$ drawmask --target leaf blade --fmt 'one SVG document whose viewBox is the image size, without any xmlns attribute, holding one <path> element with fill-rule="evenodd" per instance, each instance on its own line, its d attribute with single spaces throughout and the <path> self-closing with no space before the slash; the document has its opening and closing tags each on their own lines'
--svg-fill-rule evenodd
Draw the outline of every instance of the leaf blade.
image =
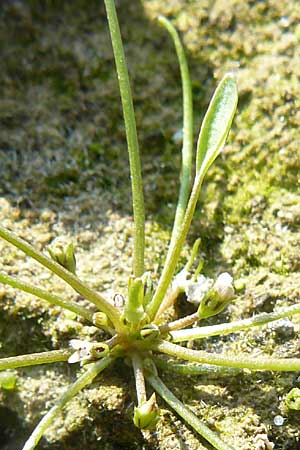
<svg viewBox="0 0 300 450">
<path fill-rule="evenodd" d="M 220 153 L 224 145 L 231 126 L 234 115 L 237 107 L 238 95 L 236 81 L 234 75 L 231 73 L 227 73 L 220 82 L 212 98 L 202 123 L 197 144 L 196 163 L 196 172 L 197 176 L 201 172 L 201 178 L 203 178 L 209 168 Z"/>
</svg>

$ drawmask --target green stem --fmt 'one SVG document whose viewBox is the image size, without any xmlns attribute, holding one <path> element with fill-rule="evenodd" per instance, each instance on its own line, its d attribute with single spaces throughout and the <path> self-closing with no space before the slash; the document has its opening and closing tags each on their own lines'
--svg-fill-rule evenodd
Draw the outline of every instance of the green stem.
<svg viewBox="0 0 300 450">
<path fill-rule="evenodd" d="M 152 321 L 157 315 L 157 313 L 173 277 L 193 216 L 203 181 L 208 169 L 220 153 L 223 147 L 231 125 L 237 104 L 237 91 L 235 79 L 231 74 L 226 74 L 218 85 L 202 123 L 198 139 L 196 165 L 196 175 L 191 193 L 182 223 L 178 231 L 174 244 L 168 253 L 162 274 L 152 300 L 149 305 L 147 311 Z"/>
<path fill-rule="evenodd" d="M 57 416 L 66 404 L 69 401 L 80 391 L 87 385 L 91 383 L 96 376 L 110 364 L 114 359 L 110 357 L 106 357 L 95 363 L 87 369 L 87 371 L 76 380 L 65 392 L 55 406 L 52 407 L 39 423 L 25 444 L 22 450 L 34 450 L 42 436 L 53 422 Z"/>
<path fill-rule="evenodd" d="M 106 9 L 112 43 L 116 66 L 123 109 L 129 157 L 132 189 L 134 221 L 134 245 L 133 268 L 133 273 L 135 277 L 140 277 L 144 272 L 145 221 L 143 190 L 140 159 L 135 117 L 131 90 L 130 85 L 128 72 L 116 10 L 115 5 L 113 0 L 105 0 Z"/>
<path fill-rule="evenodd" d="M 213 432 L 203 423 L 199 420 L 197 416 L 178 399 L 166 386 L 159 377 L 152 375 L 147 375 L 147 380 L 158 394 L 162 397 L 169 406 L 181 417 L 198 433 L 203 437 L 212 445 L 218 450 L 233 450 L 233 448 L 222 441 L 217 434 Z"/>
<path fill-rule="evenodd" d="M 138 404 L 139 406 L 143 404 L 147 400 L 145 382 L 144 376 L 143 363 L 142 359 L 139 355 L 138 353 L 133 353 L 131 356 L 135 379 L 137 396 Z"/>
<path fill-rule="evenodd" d="M 70 356 L 75 352 L 71 349 L 63 349 L 61 350 L 57 350 L 45 352 L 28 354 L 29 355 L 23 355 L 12 357 L 4 358 L 0 359 L 0 370 L 14 369 L 17 368 L 30 366 L 43 364 L 52 363 L 63 361 L 67 361 Z"/>
<path fill-rule="evenodd" d="M 193 108 L 192 89 L 188 65 L 184 50 L 178 34 L 176 30 L 169 20 L 162 16 L 157 19 L 165 27 L 171 36 L 175 47 L 179 64 L 181 76 L 183 100 L 183 137 L 182 158 L 181 181 L 179 196 L 170 244 L 168 252 L 170 252 L 175 242 L 181 224 L 182 224 L 186 208 L 191 187 L 192 173 L 193 139 Z"/>
<path fill-rule="evenodd" d="M 96 305 L 99 310 L 104 312 L 115 326 L 116 330 L 121 328 L 120 320 L 120 316 L 116 308 L 103 297 L 99 294 L 85 285 L 78 277 L 67 270 L 59 264 L 49 258 L 22 239 L 18 237 L 12 232 L 3 228 L 0 224 L 0 237 L 1 237 L 22 251 L 28 256 L 33 258 L 45 267 L 65 281 L 75 290 L 91 302 Z"/>
<path fill-rule="evenodd" d="M 300 359 L 292 358 L 281 359 L 262 356 L 250 356 L 242 354 L 234 355 L 209 353 L 204 351 L 199 351 L 190 349 L 162 340 L 157 343 L 153 343 L 150 349 L 193 362 L 204 363 L 222 366 L 242 369 L 259 370 L 282 371 L 300 371 Z"/>
<path fill-rule="evenodd" d="M 174 288 L 174 290 L 172 286 L 171 287 L 167 292 L 163 300 L 159 306 L 156 316 L 158 318 L 160 318 L 164 312 L 174 304 L 180 293 L 182 293 L 182 289 L 178 287 Z"/>
<path fill-rule="evenodd" d="M 168 323 L 159 327 L 161 333 L 164 334 L 164 333 L 168 333 L 173 330 L 178 330 L 186 327 L 200 320 L 199 315 L 197 312 L 179 319 Z"/>
<path fill-rule="evenodd" d="M 263 313 L 250 318 L 229 323 L 220 324 L 212 326 L 200 327 L 177 331 L 171 331 L 170 334 L 173 342 L 179 342 L 198 339 L 205 338 L 222 334 L 228 334 L 243 330 L 257 326 L 262 326 L 268 323 L 282 318 L 289 317 L 295 314 L 300 314 L 300 305 L 293 305 L 293 306 L 285 308 L 276 312 L 268 313 Z"/>
<path fill-rule="evenodd" d="M 160 279 L 152 300 L 148 305 L 147 312 L 152 320 L 155 318 L 157 312 L 170 284 L 175 271 L 176 267 L 178 261 L 191 223 L 198 199 L 205 173 L 200 172 L 196 177 L 186 211 L 183 222 L 178 233 L 177 234 L 176 243 L 168 253 Z"/>
<path fill-rule="evenodd" d="M 152 357 L 157 367 L 163 370 L 173 372 L 184 375 L 193 376 L 212 374 L 223 375 L 230 375 L 230 376 L 241 373 L 241 370 L 233 368 L 203 364 L 174 363 L 172 360 L 168 359 L 168 360 L 158 357 Z"/>
<path fill-rule="evenodd" d="M 165 305 L 160 309 L 163 300 L 175 270 L 182 246 L 177 253 L 178 241 L 182 233 L 181 226 L 184 220 L 191 187 L 192 167 L 193 143 L 193 109 L 192 90 L 188 66 L 184 50 L 177 32 L 171 23 L 165 18 L 161 16 L 159 18 L 160 23 L 167 29 L 171 36 L 176 49 L 181 75 L 183 95 L 183 136 L 182 161 L 181 182 L 179 196 L 171 238 L 163 273 L 153 299 L 149 305 L 148 313 L 152 319 L 157 313 L 158 317 L 165 308 Z M 170 267 L 170 261 L 174 261 L 173 267 Z M 179 256 L 174 260 L 175 254 Z"/>
<path fill-rule="evenodd" d="M 46 291 L 29 284 L 16 279 L 6 274 L 0 272 L 0 282 L 36 296 L 44 300 L 45 300 L 51 304 L 59 306 L 65 309 L 69 310 L 91 322 L 93 321 L 93 313 L 85 308 L 78 305 L 74 302 L 66 300 L 63 300 L 59 297 L 57 295 L 51 294 Z"/>
</svg>

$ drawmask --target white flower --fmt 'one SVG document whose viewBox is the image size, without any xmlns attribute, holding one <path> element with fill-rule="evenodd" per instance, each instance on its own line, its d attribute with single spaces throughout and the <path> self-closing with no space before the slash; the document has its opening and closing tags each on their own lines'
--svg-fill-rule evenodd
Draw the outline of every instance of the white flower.
<svg viewBox="0 0 300 450">
<path fill-rule="evenodd" d="M 225 302 L 231 300 L 234 296 L 233 278 L 232 277 L 229 273 L 225 272 L 219 275 L 213 287 L 215 292 L 216 292 L 221 300 Z"/>
<path fill-rule="evenodd" d="M 202 300 L 199 306 L 198 310 L 198 314 L 201 319 L 207 318 L 215 315 L 220 313 L 230 302 L 234 298 L 233 278 L 226 272 L 221 274 L 220 274 L 211 289 L 207 293 Z"/>
<path fill-rule="evenodd" d="M 185 292 L 187 297 L 187 301 L 194 304 L 199 305 L 199 304 L 211 288 L 213 283 L 213 280 L 203 275 L 199 275 L 196 282 L 190 282 L 186 287 Z"/>
<path fill-rule="evenodd" d="M 90 360 L 92 357 L 92 350 L 95 344 L 87 341 L 77 339 L 73 339 L 71 340 L 70 341 L 70 345 L 75 351 L 69 358 L 67 362 L 71 364 L 83 361 Z"/>
<path fill-rule="evenodd" d="M 207 293 L 211 288 L 213 283 L 213 280 L 201 274 L 197 276 L 196 282 L 193 278 L 188 278 L 191 274 L 185 269 L 184 269 L 178 273 L 173 280 L 172 287 L 174 291 L 177 290 L 186 294 L 188 302 L 198 305 Z"/>
<path fill-rule="evenodd" d="M 106 343 L 100 342 L 89 342 L 84 340 L 72 339 L 70 342 L 70 346 L 76 351 L 69 357 L 68 361 L 70 364 L 80 362 L 83 364 L 87 361 L 91 361 L 96 360 L 105 356 L 109 353 L 109 347 Z"/>
</svg>

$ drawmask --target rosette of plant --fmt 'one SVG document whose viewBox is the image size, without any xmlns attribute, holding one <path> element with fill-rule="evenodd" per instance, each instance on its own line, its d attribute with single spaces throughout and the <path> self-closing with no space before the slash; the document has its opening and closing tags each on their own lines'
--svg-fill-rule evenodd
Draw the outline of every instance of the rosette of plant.
<svg viewBox="0 0 300 450">
<path fill-rule="evenodd" d="M 185 54 L 177 32 L 166 18 L 160 16 L 159 21 L 169 32 L 175 45 L 180 67 L 183 91 L 183 139 L 179 197 L 170 241 L 163 269 L 157 283 L 154 276 L 144 266 L 145 232 L 145 220 L 141 166 L 132 97 L 125 57 L 114 1 L 105 0 L 108 21 L 118 77 L 125 124 L 130 167 L 134 224 L 133 237 L 133 264 L 126 297 L 115 303 L 111 302 L 102 294 L 92 289 L 76 275 L 76 262 L 72 245 L 49 250 L 50 256 L 38 251 L 11 231 L 0 225 L 0 236 L 63 280 L 95 307 L 97 312 L 74 301 L 67 300 L 1 271 L 0 276 L 1 283 L 14 287 L 74 313 L 91 325 L 107 332 L 107 339 L 102 342 L 72 339 L 69 348 L 4 358 L 0 360 L 0 371 L 62 361 L 71 364 L 81 363 L 82 368 L 80 374 L 38 424 L 24 445 L 23 450 L 32 450 L 36 448 L 41 438 L 69 400 L 93 381 L 98 375 L 118 359 L 131 366 L 136 388 L 136 393 L 133 423 L 142 430 L 154 429 L 159 420 L 158 396 L 214 448 L 220 450 L 234 449 L 233 444 L 225 442 L 171 392 L 159 376 L 159 372 L 165 370 L 195 376 L 212 370 L 221 375 L 228 370 L 279 371 L 300 371 L 300 359 L 293 358 L 281 359 L 268 356 L 253 356 L 241 353 L 236 354 L 216 353 L 191 349 L 187 342 L 240 331 L 300 313 L 300 307 L 296 305 L 271 313 L 260 314 L 249 319 L 209 326 L 201 326 L 201 320 L 219 314 L 234 298 L 233 279 L 228 273 L 221 273 L 214 282 L 201 275 L 202 262 L 193 270 L 200 242 L 196 240 L 189 260 L 182 270 L 176 271 L 197 203 L 203 180 L 208 170 L 222 150 L 231 126 L 238 100 L 235 77 L 230 73 L 226 74 L 220 82 L 211 100 L 200 129 L 194 159 L 193 154 L 193 113 L 191 84 Z M 166 312 L 182 292 L 190 302 L 197 303 L 193 314 L 171 320 Z"/>
</svg>

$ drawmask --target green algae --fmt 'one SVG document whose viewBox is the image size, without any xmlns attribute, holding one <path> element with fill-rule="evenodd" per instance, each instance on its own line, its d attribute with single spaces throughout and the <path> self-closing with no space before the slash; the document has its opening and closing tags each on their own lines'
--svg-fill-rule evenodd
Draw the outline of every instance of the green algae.
<svg viewBox="0 0 300 450">
<path fill-rule="evenodd" d="M 207 260 L 204 271 L 209 274 L 228 270 L 246 284 L 241 296 L 229 310 L 209 323 L 243 317 L 296 302 L 299 298 L 299 176 L 299 41 L 300 8 L 297 1 L 172 1 L 145 0 L 141 2 L 119 2 L 120 18 L 132 80 L 142 152 L 146 207 L 149 214 L 147 223 L 148 267 L 157 272 L 163 260 L 177 193 L 180 152 L 172 137 L 181 126 L 181 93 L 176 59 L 172 47 L 154 19 L 159 14 L 168 14 L 181 33 L 191 61 L 197 128 L 217 80 L 228 70 L 236 71 L 240 93 L 239 110 L 224 154 L 209 174 L 191 232 L 189 244 L 200 235 L 203 243 L 202 251 Z M 96 2 L 76 2 L 47 1 L 43 7 L 37 2 L 5 2 L 1 12 L 0 31 L 4 68 L 0 75 L 2 97 L 0 103 L 1 221 L 42 250 L 58 235 L 77 242 L 78 273 L 95 288 L 111 292 L 124 290 L 130 270 L 131 242 L 130 195 L 124 130 L 113 62 L 103 7 Z M 239 379 L 187 378 L 165 375 L 169 385 L 195 412 L 239 449 L 271 448 L 268 442 L 274 442 L 276 449 L 293 450 L 299 440 L 299 414 L 287 412 L 282 400 L 295 382 L 293 375 L 246 373 Z M 129 417 L 131 386 L 126 373 L 112 368 L 68 406 L 39 447 L 53 449 L 99 448 L 112 449 L 209 448 L 172 414 L 165 409 L 156 433 L 144 436 L 134 428 Z M 48 309 L 42 302 L 7 288 L 1 288 L 1 354 L 9 355 L 56 348 L 77 336 L 92 337 L 96 331 L 55 308 Z M 53 367 L 20 370 L 17 393 L 0 393 L 1 402 L 17 414 L 19 426 L 32 428 L 44 410 L 45 401 L 51 404 L 74 376 L 64 364 Z M 300 352 L 296 336 L 300 321 L 295 317 L 292 322 L 295 334 L 270 327 L 221 339 L 211 338 L 195 347 L 218 350 L 274 353 L 278 356 L 295 356 Z M 33 275 L 39 285 L 71 298 L 75 295 L 60 282 L 1 241 L 1 268 L 28 281 Z M 276 414 L 284 414 L 286 418 L 283 427 L 276 427 L 272 421 Z M 116 419 L 122 432 L 112 428 Z"/>
</svg>

